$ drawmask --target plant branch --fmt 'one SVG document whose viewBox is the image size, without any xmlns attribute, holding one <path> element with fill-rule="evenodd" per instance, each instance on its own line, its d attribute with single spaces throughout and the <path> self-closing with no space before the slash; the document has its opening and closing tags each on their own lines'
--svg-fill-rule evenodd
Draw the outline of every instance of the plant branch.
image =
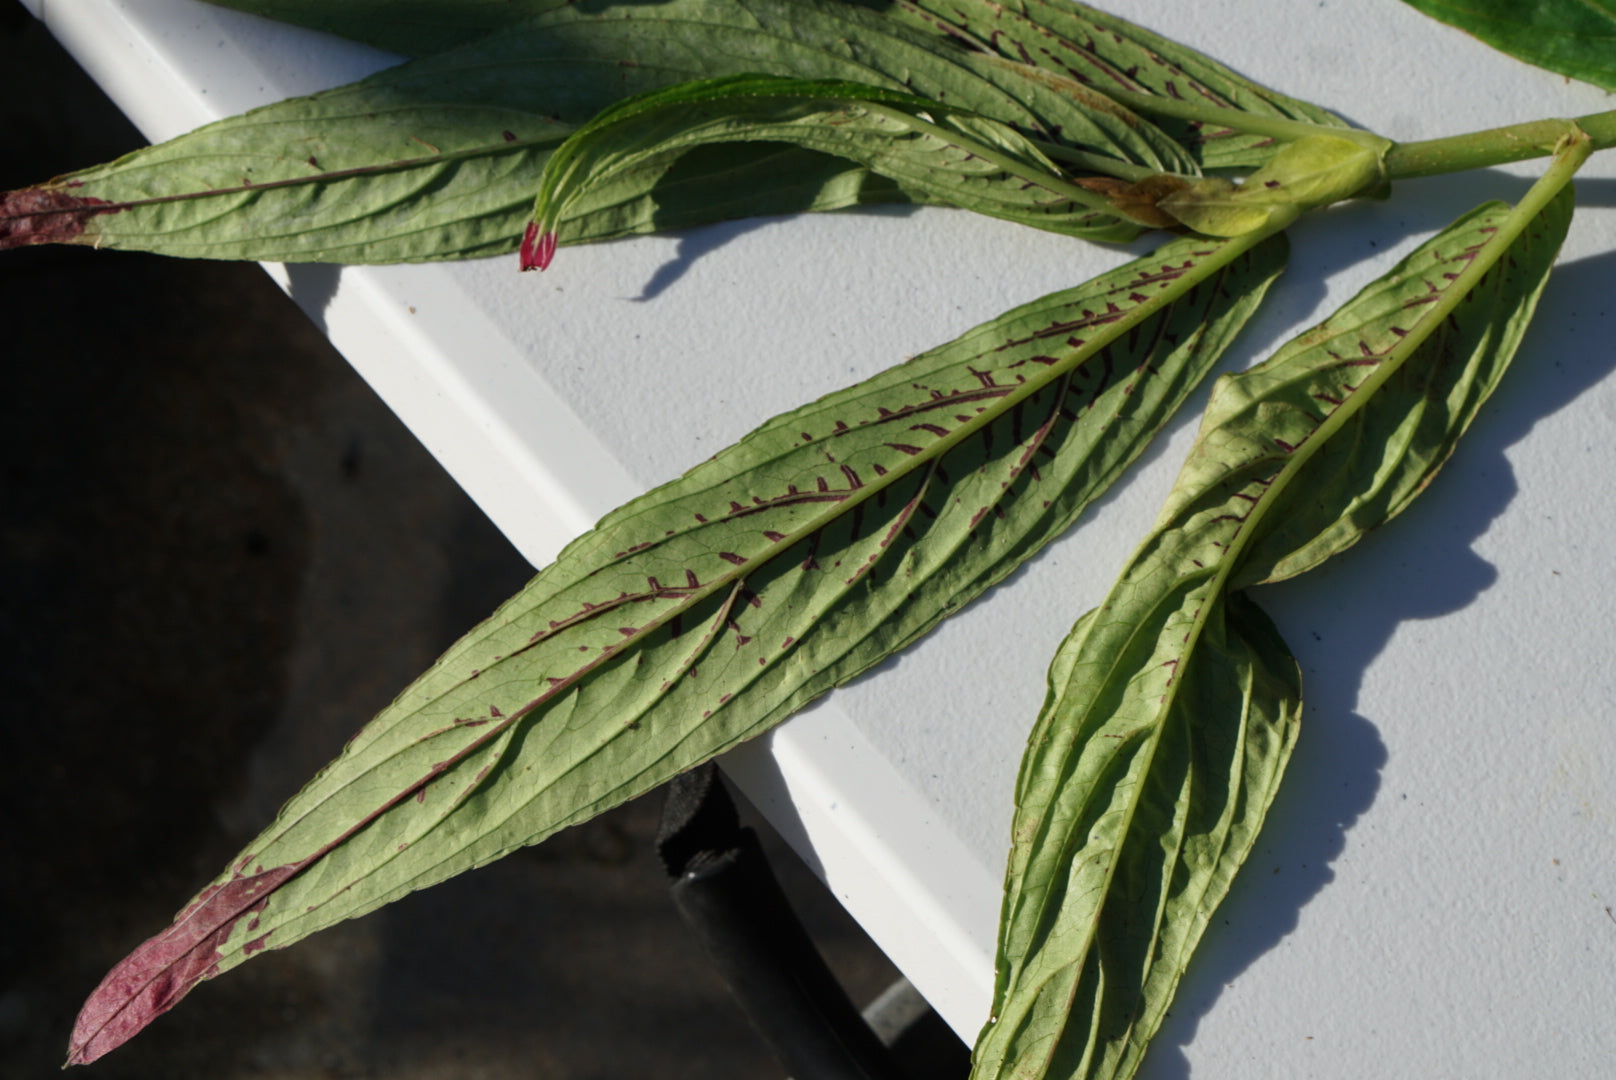
<svg viewBox="0 0 1616 1080">
<path fill-rule="evenodd" d="M 1478 169 L 1552 155 L 1565 138 L 1581 131 L 1589 140 L 1589 152 L 1616 147 L 1616 109 L 1571 120 L 1544 119 L 1455 136 L 1394 145 L 1386 154 L 1384 161 L 1388 180 L 1405 179 Z"/>
</svg>

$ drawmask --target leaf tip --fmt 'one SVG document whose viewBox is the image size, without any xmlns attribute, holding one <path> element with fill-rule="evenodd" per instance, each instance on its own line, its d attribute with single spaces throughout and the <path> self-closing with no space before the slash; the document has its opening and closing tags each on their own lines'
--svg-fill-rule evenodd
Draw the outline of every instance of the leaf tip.
<svg viewBox="0 0 1616 1080">
<path fill-rule="evenodd" d="M 108 973 L 82 1007 L 71 1034 L 66 1066 L 91 1063 L 134 1037 L 157 1017 L 177 1004 L 195 985 L 218 974 L 231 933 L 241 919 L 261 911 L 271 894 L 307 864 L 293 863 L 248 876 L 238 874 L 224 883 L 211 885 L 163 931 L 140 945 Z M 264 948 L 262 937 L 248 944 Z M 242 948 L 243 956 L 257 950 Z"/>
<path fill-rule="evenodd" d="M 40 244 L 85 242 L 83 235 L 90 218 L 100 214 L 116 212 L 118 207 L 101 199 L 72 195 L 57 187 L 38 186 L 7 192 L 0 192 L 0 250 Z"/>
<path fill-rule="evenodd" d="M 520 267 L 522 271 L 547 269 L 553 260 L 557 246 L 557 235 L 554 229 L 540 230 L 540 224 L 536 221 L 528 223 L 520 248 Z"/>
</svg>

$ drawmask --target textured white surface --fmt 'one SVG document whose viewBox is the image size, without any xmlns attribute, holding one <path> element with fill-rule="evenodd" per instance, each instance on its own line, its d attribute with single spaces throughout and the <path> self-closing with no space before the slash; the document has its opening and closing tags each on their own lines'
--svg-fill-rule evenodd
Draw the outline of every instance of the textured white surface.
<svg viewBox="0 0 1616 1080">
<path fill-rule="evenodd" d="M 1260 594 L 1305 669 L 1309 704 L 1302 741 L 1262 842 L 1190 972 L 1145 1076 L 1606 1076 L 1616 1058 L 1616 731 L 1612 562 L 1616 320 L 1607 301 L 1616 258 L 1615 152 L 1585 169 L 1578 221 L 1518 365 L 1438 482 L 1407 515 L 1318 573 Z M 944 340 L 1012 305 L 1079 281 L 1129 256 L 956 212 L 886 210 L 745 223 L 561 252 L 551 272 L 517 276 L 510 262 L 356 271 L 301 267 L 279 275 L 362 373 L 528 556 L 538 562 L 620 498 L 674 476 L 771 415 Z M 1097 600 L 1151 519 L 1188 445 L 1196 402 L 1140 469 L 1076 531 L 917 648 L 726 763 L 744 787 L 817 862 L 837 894 L 968 1040 L 985 1014 L 996 900 L 1022 738 L 1041 700 L 1044 664 L 1073 619 Z M 1616 105 L 1606 94 L 1515 63 L 1391 0 L 1111 0 L 1108 9 L 1189 42 L 1253 78 L 1328 106 L 1392 139 L 1415 139 Z M 44 0 L 50 25 L 150 135 L 161 137 L 258 102 L 343 81 L 386 62 L 377 54 L 181 0 Z M 1346 206 L 1296 228 L 1291 271 L 1227 363 L 1244 367 L 1323 314 L 1452 217 L 1485 198 L 1518 196 L 1534 166 L 1403 184 L 1388 203 Z"/>
</svg>

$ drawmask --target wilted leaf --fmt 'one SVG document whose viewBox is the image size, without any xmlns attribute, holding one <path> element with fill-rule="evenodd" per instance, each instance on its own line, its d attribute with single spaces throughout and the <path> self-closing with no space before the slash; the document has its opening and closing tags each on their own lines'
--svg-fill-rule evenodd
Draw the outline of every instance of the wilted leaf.
<svg viewBox="0 0 1616 1080">
<path fill-rule="evenodd" d="M 616 510 L 443 658 L 361 733 L 179 918 L 117 967 L 87 1003 L 73 1038 L 72 1061 L 90 1061 L 128 1038 L 199 982 L 247 958 L 491 860 L 636 795 L 756 734 L 915 639 L 1059 534 L 1134 458 L 1247 319 L 1284 260 L 1282 237 L 1222 242 L 1178 241 L 1083 286 L 1031 304 L 857 386 L 775 419 L 682 478 Z"/>
<path fill-rule="evenodd" d="M 697 147 L 742 142 L 786 143 L 851 160 L 932 200 L 1054 232 L 1096 240 L 1125 241 L 1138 235 L 1142 228 L 1110 211 L 1105 197 L 1074 185 L 1031 144 L 1009 126 L 911 95 L 860 84 L 744 75 L 687 83 L 637 96 L 612 106 L 567 139 L 547 163 L 523 246 L 523 269 L 547 267 L 555 249 L 558 223 L 578 201 L 624 174 Z"/>
<path fill-rule="evenodd" d="M 305 261 L 390 262 L 485 255 L 515 249 L 547 155 L 575 128 L 624 97 L 688 81 L 758 71 L 795 78 L 848 80 L 944 101 L 1071 149 L 1144 170 L 1193 166 L 1158 130 L 1112 103 L 1071 99 L 1028 77 L 963 53 L 943 56 L 924 35 L 846 5 L 799 0 L 672 0 L 652 7 L 562 8 L 457 49 L 400 66 L 344 88 L 269 106 L 0 201 L 0 247 L 47 241 L 142 249 L 195 257 Z M 908 197 L 895 186 L 821 155 L 761 146 L 665 158 L 596 189 L 564 227 L 562 240 L 586 240 L 758 214 L 834 208 L 860 202 Z"/>
<path fill-rule="evenodd" d="M 1569 149 L 1517 209 L 1492 204 L 1462 218 L 1316 327 L 1249 372 L 1219 380 L 1193 449 L 1156 525 L 1099 608 L 1079 622 L 1051 665 L 1051 693 L 1022 763 L 1000 939 L 993 1017 L 977 1042 L 974 1077 L 1126 1078 L 1136 1071 L 1207 921 L 1249 851 L 1288 755 L 1300 706 L 1294 664 L 1256 607 L 1232 588 L 1305 570 L 1395 514 L 1428 482 L 1509 362 L 1571 220 L 1570 174 L 1588 152 L 1586 140 Z"/>
</svg>

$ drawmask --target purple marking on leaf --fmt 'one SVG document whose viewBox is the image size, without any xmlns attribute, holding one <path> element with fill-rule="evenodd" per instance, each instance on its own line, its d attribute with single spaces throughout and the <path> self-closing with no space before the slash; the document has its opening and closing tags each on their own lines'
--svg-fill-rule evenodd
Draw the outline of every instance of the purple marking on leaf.
<svg viewBox="0 0 1616 1080">
<path fill-rule="evenodd" d="M 949 435 L 949 431 L 939 425 L 926 423 L 911 425 L 909 430 L 918 431 L 924 431 L 941 438 Z"/>
<path fill-rule="evenodd" d="M 501 134 L 505 142 L 509 143 L 517 141 L 517 137 L 515 133 L 509 130 L 503 130 Z"/>
<path fill-rule="evenodd" d="M 856 490 L 863 487 L 863 483 L 856 471 L 846 464 L 842 464 L 840 468 L 844 476 L 848 481 L 851 488 Z"/>
<path fill-rule="evenodd" d="M 770 541 L 776 543 L 786 539 L 785 535 L 775 531 L 769 530 L 763 530 L 764 537 Z"/>
<path fill-rule="evenodd" d="M 917 455 L 923 452 L 921 448 L 906 444 L 887 443 L 885 445 L 889 448 L 907 455 L 912 456 Z"/>
<path fill-rule="evenodd" d="M 789 648 L 795 643 L 796 639 L 788 636 L 782 643 L 781 648 L 783 650 Z"/>
<path fill-rule="evenodd" d="M 722 551 L 718 553 L 720 558 L 735 565 L 746 565 L 747 561 L 745 557 L 733 552 Z"/>
<path fill-rule="evenodd" d="M 122 207 L 100 199 L 70 195 L 48 188 L 31 188 L 0 194 L 0 250 L 43 243 L 71 243 L 82 236 L 90 219 L 97 215 L 118 212 Z"/>
<path fill-rule="evenodd" d="M 262 911 L 270 894 L 309 864 L 305 861 L 281 866 L 250 876 L 237 875 L 223 884 L 210 885 L 167 929 L 141 945 L 109 972 L 81 1009 L 71 1036 L 68 1065 L 89 1063 L 121 1045 L 174 1005 L 199 982 L 217 975 L 221 952 L 237 923 Z"/>
<path fill-rule="evenodd" d="M 708 519 L 701 514 L 697 512 L 694 516 L 697 522 L 703 524 L 707 523 Z"/>
</svg>

